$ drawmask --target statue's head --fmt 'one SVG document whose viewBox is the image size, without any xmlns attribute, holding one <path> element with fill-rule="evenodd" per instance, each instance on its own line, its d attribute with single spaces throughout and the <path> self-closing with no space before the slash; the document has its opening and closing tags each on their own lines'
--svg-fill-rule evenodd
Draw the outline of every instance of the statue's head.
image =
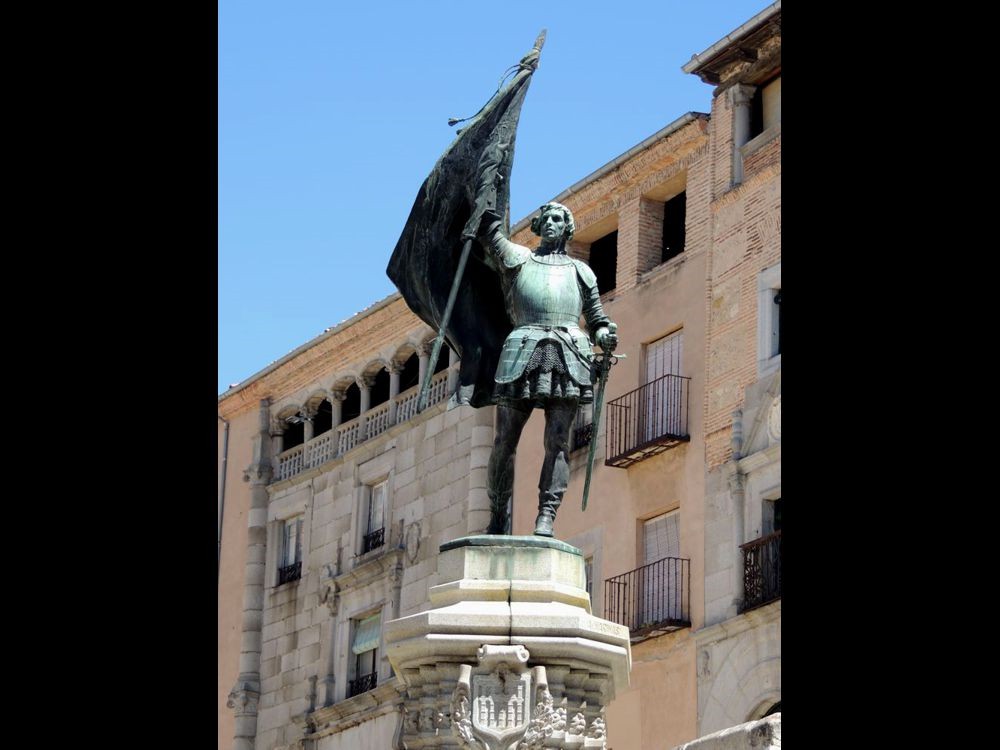
<svg viewBox="0 0 1000 750">
<path fill-rule="evenodd" d="M 559 203 L 551 202 L 540 207 L 540 214 L 531 221 L 530 228 L 533 233 L 542 237 L 544 241 L 557 241 L 562 240 L 567 241 L 571 240 L 575 232 L 575 223 L 571 211 L 565 206 Z M 562 223 L 564 227 L 562 237 L 546 237 L 545 219 L 550 213 L 561 220 L 561 222 L 549 222 L 549 224 L 556 223 Z"/>
</svg>

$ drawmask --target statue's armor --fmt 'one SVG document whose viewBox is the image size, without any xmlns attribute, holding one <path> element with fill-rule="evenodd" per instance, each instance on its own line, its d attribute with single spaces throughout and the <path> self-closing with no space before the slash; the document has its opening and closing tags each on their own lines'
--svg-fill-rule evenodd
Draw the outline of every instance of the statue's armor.
<svg viewBox="0 0 1000 750">
<path fill-rule="evenodd" d="M 562 353 L 568 375 L 577 385 L 589 387 L 592 382 L 590 361 L 593 355 L 590 338 L 579 326 L 579 319 L 583 313 L 592 330 L 609 322 L 600 306 L 596 278 L 587 264 L 561 253 L 539 255 L 502 237 L 497 231 L 490 239 L 496 265 L 501 267 L 501 282 L 505 297 L 507 311 L 514 328 L 505 341 L 501 354 L 495 379 L 498 384 L 511 383 L 521 376 L 539 342 L 550 340 L 557 342 Z"/>
</svg>

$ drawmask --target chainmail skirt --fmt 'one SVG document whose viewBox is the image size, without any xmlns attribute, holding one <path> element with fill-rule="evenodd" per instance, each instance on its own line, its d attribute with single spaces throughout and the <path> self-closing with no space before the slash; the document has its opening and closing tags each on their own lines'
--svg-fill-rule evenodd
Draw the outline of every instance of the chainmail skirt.
<svg viewBox="0 0 1000 750">
<path fill-rule="evenodd" d="M 591 384 L 578 385 L 569 375 L 565 363 L 561 344 L 550 339 L 539 341 L 520 377 L 509 383 L 496 383 L 493 395 L 493 403 L 520 406 L 528 404 L 533 407 L 544 408 L 553 401 L 576 401 L 583 404 L 593 402 L 593 390 Z"/>
</svg>

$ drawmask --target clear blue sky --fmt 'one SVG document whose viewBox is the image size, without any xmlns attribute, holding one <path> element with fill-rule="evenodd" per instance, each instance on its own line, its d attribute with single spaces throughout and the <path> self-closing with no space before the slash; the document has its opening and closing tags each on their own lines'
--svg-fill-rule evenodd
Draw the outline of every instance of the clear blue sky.
<svg viewBox="0 0 1000 750">
<path fill-rule="evenodd" d="M 384 271 L 420 185 L 455 134 L 446 119 L 473 115 L 492 93 L 503 71 L 529 50 L 542 27 L 549 33 L 521 113 L 511 184 L 511 219 L 517 220 L 689 110 L 709 112 L 712 87 L 679 70 L 683 64 L 770 4 L 767 0 L 669 0 L 608 3 L 506 0 L 497 2 L 298 0 L 286 3 L 257 0 L 219 0 L 218 245 L 218 393 L 247 378 L 319 334 L 395 290 Z"/>
</svg>

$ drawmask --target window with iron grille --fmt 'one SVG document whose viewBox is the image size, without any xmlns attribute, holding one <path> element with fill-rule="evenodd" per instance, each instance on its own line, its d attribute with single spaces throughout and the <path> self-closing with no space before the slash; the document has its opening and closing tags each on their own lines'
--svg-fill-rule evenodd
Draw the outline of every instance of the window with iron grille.
<svg viewBox="0 0 1000 750">
<path fill-rule="evenodd" d="M 388 480 L 384 480 L 368 487 L 368 497 L 365 532 L 363 539 L 362 554 L 383 546 L 385 542 L 384 537 L 388 487 Z"/>
<path fill-rule="evenodd" d="M 683 329 L 648 344 L 645 353 L 645 383 L 656 385 L 644 392 L 643 412 L 640 416 L 644 421 L 646 439 L 652 439 L 665 434 L 681 434 L 682 413 L 680 393 L 682 384 L 679 378 L 664 378 L 664 376 L 680 376 L 683 350 Z"/>
<path fill-rule="evenodd" d="M 640 618 L 644 623 L 683 618 L 681 595 L 681 586 L 682 582 L 673 570 L 667 569 L 665 575 L 650 576 L 644 582 L 640 603 L 641 614 Z M 667 558 L 680 559 L 679 522 L 679 511 L 672 511 L 645 521 L 643 527 L 644 564 L 648 566 Z"/>
<path fill-rule="evenodd" d="M 286 520 L 282 523 L 281 534 L 281 549 L 278 570 L 278 585 L 299 579 L 301 575 L 302 553 L 302 538 L 303 520 L 300 515 Z"/>
<path fill-rule="evenodd" d="M 352 621 L 353 633 L 351 650 L 354 655 L 353 675 L 349 681 L 347 697 L 351 697 L 373 689 L 377 684 L 377 657 L 381 634 L 380 629 L 381 613 L 376 613 L 369 616 Z"/>
</svg>

